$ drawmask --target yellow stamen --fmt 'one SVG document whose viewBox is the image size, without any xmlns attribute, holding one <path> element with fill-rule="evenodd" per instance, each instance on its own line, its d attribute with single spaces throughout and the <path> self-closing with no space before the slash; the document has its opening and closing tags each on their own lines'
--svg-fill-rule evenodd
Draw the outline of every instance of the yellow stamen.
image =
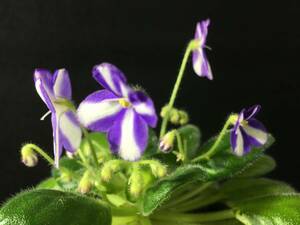
<svg viewBox="0 0 300 225">
<path fill-rule="evenodd" d="M 125 108 L 127 108 L 132 104 L 126 100 L 127 99 L 122 98 L 118 100 L 120 105 Z"/>
</svg>

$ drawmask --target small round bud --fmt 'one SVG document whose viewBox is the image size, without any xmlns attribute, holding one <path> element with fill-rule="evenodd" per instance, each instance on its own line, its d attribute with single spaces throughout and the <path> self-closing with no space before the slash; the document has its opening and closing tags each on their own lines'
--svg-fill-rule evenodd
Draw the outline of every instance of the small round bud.
<svg viewBox="0 0 300 225">
<path fill-rule="evenodd" d="M 38 158 L 35 152 L 31 148 L 26 145 L 24 145 L 21 150 L 21 159 L 24 164 L 29 167 L 33 167 L 37 165 L 38 161 Z"/>
<path fill-rule="evenodd" d="M 179 112 L 180 120 L 179 118 L 179 123 L 180 125 L 184 125 L 188 123 L 189 121 L 189 117 L 188 113 L 182 110 L 180 110 Z"/>
<path fill-rule="evenodd" d="M 163 152 L 167 153 L 171 151 L 173 147 L 175 139 L 176 131 L 177 130 L 174 130 L 170 131 L 161 138 L 159 146 L 159 149 Z"/>
<path fill-rule="evenodd" d="M 86 171 L 80 181 L 78 187 L 78 191 L 83 194 L 89 193 L 92 188 L 93 184 L 93 183 L 91 179 L 91 175 L 89 171 Z"/>
<path fill-rule="evenodd" d="M 71 182 L 72 180 L 72 175 L 70 171 L 66 169 L 61 169 L 61 172 L 60 179 L 65 182 Z"/>
<path fill-rule="evenodd" d="M 178 110 L 173 110 L 170 117 L 170 122 L 176 125 L 178 125 L 180 120 L 180 115 Z"/>
<path fill-rule="evenodd" d="M 166 106 L 162 107 L 160 114 L 160 115 L 163 119 L 167 114 L 169 111 L 169 106 L 168 105 L 164 105 Z"/>
<path fill-rule="evenodd" d="M 104 165 L 102 168 L 100 175 L 102 180 L 106 182 L 108 182 L 112 177 L 113 172 L 112 171 L 110 167 Z"/>
<path fill-rule="evenodd" d="M 114 173 L 120 170 L 121 168 L 122 161 L 120 160 L 111 160 L 107 162 L 103 165 L 103 166 L 101 170 L 100 176 L 103 181 L 108 182 L 112 177 L 113 173 Z"/>
<path fill-rule="evenodd" d="M 166 166 L 163 165 L 158 162 L 151 164 L 150 165 L 150 166 L 152 173 L 154 176 L 159 178 L 163 177 L 167 174 L 167 170 Z"/>
</svg>

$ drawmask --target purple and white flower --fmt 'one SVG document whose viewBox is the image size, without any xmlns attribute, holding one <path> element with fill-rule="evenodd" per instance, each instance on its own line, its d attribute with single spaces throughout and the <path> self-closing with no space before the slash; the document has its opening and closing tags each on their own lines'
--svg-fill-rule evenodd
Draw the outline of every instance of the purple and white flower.
<svg viewBox="0 0 300 225">
<path fill-rule="evenodd" d="M 214 79 L 213 78 L 213 77 L 210 65 L 207 59 L 207 58 L 206 54 L 204 50 L 206 41 L 206 39 L 208 32 L 208 27 L 210 23 L 209 19 L 205 20 L 197 23 L 194 41 L 197 41 L 197 48 L 193 49 L 193 57 L 192 55 L 193 63 L 193 67 L 196 74 L 202 77 L 206 77 L 210 80 Z"/>
<path fill-rule="evenodd" d="M 39 95 L 44 102 L 47 106 L 51 114 L 53 133 L 54 142 L 54 146 L 55 166 L 58 167 L 60 157 L 62 153 L 62 148 L 71 153 L 74 153 L 79 147 L 81 141 L 82 131 L 79 123 L 74 112 L 75 111 L 72 107 L 71 98 L 72 96 L 70 79 L 67 70 L 63 69 L 56 70 L 53 76 L 48 70 L 42 69 L 36 69 L 34 73 L 34 80 L 36 89 Z"/>
<path fill-rule="evenodd" d="M 258 147 L 263 145 L 267 142 L 268 134 L 265 127 L 262 123 L 255 119 L 255 117 L 261 108 L 258 104 L 248 109 L 243 109 L 237 117 L 236 121 L 232 130 L 231 131 L 231 145 L 235 154 L 241 156 L 249 152 L 252 147 Z"/>
<path fill-rule="evenodd" d="M 93 131 L 103 132 L 107 132 L 108 139 L 112 152 L 117 154 L 125 160 L 134 161 L 140 158 L 146 148 L 148 140 L 148 126 L 155 127 L 157 123 L 157 117 L 153 103 L 151 99 L 141 91 L 130 88 L 127 84 L 125 76 L 118 68 L 111 64 L 107 63 L 102 63 L 102 64 L 94 66 L 92 73 L 94 78 L 101 86 L 105 88 L 104 90 L 97 91 L 88 96 L 79 106 L 77 113 L 80 121 L 82 125 Z"/>
</svg>

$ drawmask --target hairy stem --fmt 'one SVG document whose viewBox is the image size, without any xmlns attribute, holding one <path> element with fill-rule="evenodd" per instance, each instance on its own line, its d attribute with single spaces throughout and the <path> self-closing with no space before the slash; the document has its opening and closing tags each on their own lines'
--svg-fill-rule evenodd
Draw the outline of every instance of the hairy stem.
<svg viewBox="0 0 300 225">
<path fill-rule="evenodd" d="M 224 125 L 215 142 L 212 146 L 207 152 L 200 156 L 193 159 L 192 162 L 195 162 L 203 160 L 209 160 L 215 153 L 215 152 L 220 144 L 224 136 L 225 136 L 229 126 L 232 124 L 233 118 L 237 117 L 235 115 L 231 115 L 227 120 Z"/>
<path fill-rule="evenodd" d="M 160 132 L 160 137 L 163 137 L 166 132 L 170 111 L 174 105 L 179 89 L 184 73 L 188 60 L 189 56 L 191 52 L 195 47 L 196 46 L 196 42 L 193 40 L 191 41 L 190 41 L 187 47 L 181 64 L 177 78 L 168 104 L 168 110 L 164 118 L 163 119 Z"/>
<path fill-rule="evenodd" d="M 21 148 L 29 148 L 33 150 L 43 157 L 46 161 L 48 161 L 50 165 L 54 165 L 54 160 L 44 151 L 42 149 L 36 145 L 31 143 L 25 145 Z"/>
</svg>

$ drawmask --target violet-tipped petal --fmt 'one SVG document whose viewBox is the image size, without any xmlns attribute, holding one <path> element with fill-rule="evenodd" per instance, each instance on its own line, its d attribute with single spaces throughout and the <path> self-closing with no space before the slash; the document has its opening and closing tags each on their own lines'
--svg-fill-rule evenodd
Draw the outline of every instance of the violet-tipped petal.
<svg viewBox="0 0 300 225">
<path fill-rule="evenodd" d="M 233 151 L 236 155 L 241 156 L 249 152 L 252 147 L 258 147 L 263 145 L 267 142 L 268 134 L 266 129 L 262 123 L 255 119 L 256 114 L 258 113 L 261 107 L 257 105 L 247 109 L 243 109 L 237 117 L 236 117 L 233 129 L 231 131 L 231 144 Z"/>
</svg>

